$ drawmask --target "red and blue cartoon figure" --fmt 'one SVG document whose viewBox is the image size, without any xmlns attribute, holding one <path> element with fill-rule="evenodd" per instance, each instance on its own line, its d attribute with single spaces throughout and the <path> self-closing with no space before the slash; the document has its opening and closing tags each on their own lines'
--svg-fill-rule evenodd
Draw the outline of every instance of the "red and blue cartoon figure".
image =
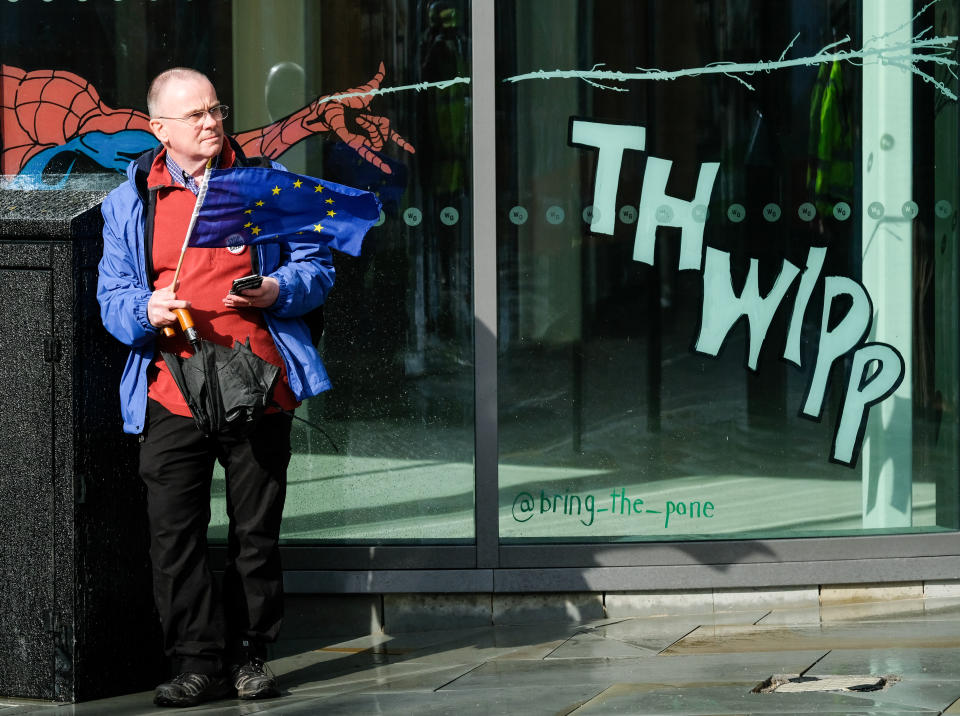
<svg viewBox="0 0 960 716">
<path fill-rule="evenodd" d="M 123 172 L 131 159 L 157 145 L 156 140 L 150 132 L 148 115 L 134 109 L 113 109 L 104 104 L 94 86 L 75 73 L 59 70 L 27 70 L 0 64 L 0 174 L 18 176 L 19 183 L 42 188 L 62 188 L 81 157 L 104 169 Z M 392 174 L 396 165 L 380 153 L 391 142 L 412 155 L 414 147 L 391 128 L 389 119 L 369 112 L 373 91 L 379 89 L 386 72 L 381 62 L 377 74 L 365 85 L 318 98 L 306 106 L 269 125 L 237 133 L 235 137 L 247 155 L 277 158 L 298 142 L 315 134 L 328 133 L 334 135 L 363 160 L 383 174 Z M 44 181 L 44 177 L 57 179 L 54 184 Z"/>
</svg>

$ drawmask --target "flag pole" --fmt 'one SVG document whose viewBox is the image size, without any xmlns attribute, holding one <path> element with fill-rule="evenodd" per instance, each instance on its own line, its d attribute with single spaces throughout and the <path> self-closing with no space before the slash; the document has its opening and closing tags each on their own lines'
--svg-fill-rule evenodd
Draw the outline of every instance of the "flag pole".
<svg viewBox="0 0 960 716">
<path fill-rule="evenodd" d="M 204 173 L 201 186 L 196 199 L 195 206 L 190 219 L 171 286 L 176 290 L 176 286 L 187 248 L 207 191 L 208 181 L 212 166 L 212 158 L 207 161 Z"/>
<path fill-rule="evenodd" d="M 205 168 L 201 186 L 197 196 L 194 209 L 190 218 L 188 226 L 171 286 L 175 292 L 187 248 L 207 191 L 209 177 L 212 167 L 213 158 L 209 158 Z M 178 309 L 177 315 L 185 331 L 188 323 L 192 328 L 192 321 L 185 309 Z M 167 326 L 163 329 L 163 334 L 168 337 L 173 336 L 174 332 L 173 327 Z"/>
</svg>

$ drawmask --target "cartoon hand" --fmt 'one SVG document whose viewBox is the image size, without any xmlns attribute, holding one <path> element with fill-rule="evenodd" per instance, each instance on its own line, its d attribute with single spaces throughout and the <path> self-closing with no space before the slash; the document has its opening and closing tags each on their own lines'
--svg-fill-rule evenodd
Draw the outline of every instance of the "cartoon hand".
<svg viewBox="0 0 960 716">
<path fill-rule="evenodd" d="M 377 155 L 390 140 L 409 153 L 414 154 L 416 149 L 391 127 L 389 118 L 367 112 L 368 105 L 379 89 L 385 73 L 385 63 L 381 62 L 377 73 L 369 82 L 359 87 L 349 89 L 344 92 L 319 98 L 309 105 L 309 113 L 304 119 L 304 125 L 314 132 L 332 131 L 364 160 L 369 162 L 386 174 L 392 174 L 392 169 Z M 347 125 L 347 109 L 352 110 L 352 126 Z"/>
</svg>

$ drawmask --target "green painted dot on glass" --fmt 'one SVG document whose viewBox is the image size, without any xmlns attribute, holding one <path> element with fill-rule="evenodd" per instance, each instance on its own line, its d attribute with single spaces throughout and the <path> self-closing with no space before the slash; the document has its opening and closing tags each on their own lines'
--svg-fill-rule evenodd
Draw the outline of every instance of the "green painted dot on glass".
<svg viewBox="0 0 960 716">
<path fill-rule="evenodd" d="M 516 225 L 523 225 L 528 219 L 528 211 L 523 207 L 518 205 L 513 207 L 510 211 L 509 214 L 510 221 Z"/>
<path fill-rule="evenodd" d="M 422 212 L 418 209 L 410 206 L 404 213 L 403 217 L 406 224 L 412 227 L 418 226 L 422 221 Z"/>
<path fill-rule="evenodd" d="M 665 224 L 671 222 L 674 217 L 674 211 L 670 206 L 662 205 L 656 209 L 655 217 L 658 223 Z"/>
<path fill-rule="evenodd" d="M 600 211 L 591 205 L 585 208 L 582 213 L 582 217 L 584 222 L 591 225 L 594 221 L 599 221 Z"/>
<path fill-rule="evenodd" d="M 447 226 L 453 226 L 458 222 L 460 217 L 457 209 L 453 207 L 444 207 L 440 213 L 440 219 L 443 224 Z"/>
<path fill-rule="evenodd" d="M 873 219 L 881 219 L 885 213 L 884 205 L 880 202 L 876 201 L 869 204 L 867 210 L 868 216 Z"/>
<path fill-rule="evenodd" d="M 565 212 L 563 208 L 554 204 L 546 210 L 546 218 L 549 223 L 553 225 L 558 225 L 564 222 L 565 216 Z"/>
<path fill-rule="evenodd" d="M 727 212 L 727 216 L 730 221 L 734 223 L 741 223 L 746 217 L 746 209 L 742 204 L 734 203 L 729 206 Z"/>
</svg>

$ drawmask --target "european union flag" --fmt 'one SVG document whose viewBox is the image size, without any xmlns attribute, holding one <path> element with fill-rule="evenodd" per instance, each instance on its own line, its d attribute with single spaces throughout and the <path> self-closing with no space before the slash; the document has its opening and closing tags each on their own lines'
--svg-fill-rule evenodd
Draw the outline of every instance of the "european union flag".
<svg viewBox="0 0 960 716">
<path fill-rule="evenodd" d="M 238 167 L 210 170 L 206 183 L 206 190 L 188 245 L 213 248 L 235 245 L 284 241 L 317 242 L 351 255 L 359 256 L 365 233 L 379 220 L 381 204 L 375 195 L 370 192 L 276 169 L 259 167 Z"/>
</svg>

